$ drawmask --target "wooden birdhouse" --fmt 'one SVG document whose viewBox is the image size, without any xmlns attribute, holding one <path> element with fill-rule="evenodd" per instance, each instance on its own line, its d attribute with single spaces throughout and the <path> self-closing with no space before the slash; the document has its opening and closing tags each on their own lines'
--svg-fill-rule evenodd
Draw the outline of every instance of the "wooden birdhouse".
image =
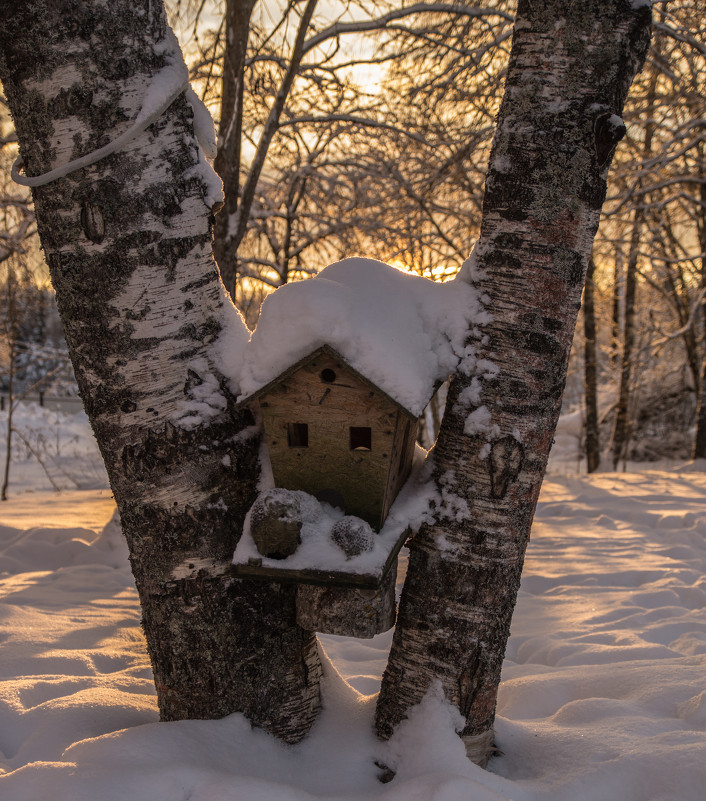
<svg viewBox="0 0 706 801">
<path fill-rule="evenodd" d="M 337 351 L 325 344 L 242 402 L 259 408 L 274 478 L 275 486 L 293 490 L 301 490 L 368 522 L 373 529 L 380 530 L 392 503 L 410 473 L 415 444 L 418 420 L 415 416 L 349 365 Z"/>
<path fill-rule="evenodd" d="M 283 507 L 297 498 L 276 491 L 262 494 L 251 513 L 250 530 L 259 554 L 235 566 L 240 575 L 298 582 L 297 617 L 301 627 L 320 632 L 368 638 L 393 626 L 395 618 L 396 557 L 407 535 L 404 529 L 387 538 L 379 571 L 347 572 L 345 561 L 373 547 L 392 504 L 411 472 L 418 422 L 417 417 L 351 366 L 333 347 L 323 345 L 242 401 L 261 419 L 276 488 L 305 493 L 345 514 L 332 528 L 331 539 L 343 551 L 343 567 L 331 569 L 302 566 L 292 556 L 300 545 L 301 511 L 291 514 Z"/>
<path fill-rule="evenodd" d="M 406 538 L 413 504 L 393 504 L 412 472 L 418 419 L 438 385 L 454 370 L 460 358 L 473 359 L 465 340 L 473 314 L 481 310 L 474 290 L 464 281 L 442 284 L 407 274 L 375 260 L 355 257 L 330 265 L 313 279 L 285 284 L 263 301 L 259 322 L 246 344 L 234 343 L 233 363 L 237 363 L 236 383 L 242 394 L 238 404 L 250 407 L 263 428 L 274 486 L 259 495 L 247 516 L 233 559 L 236 575 L 296 583 L 298 623 L 309 630 L 367 637 L 391 627 L 395 613 L 395 574 L 398 553 Z"/>
</svg>

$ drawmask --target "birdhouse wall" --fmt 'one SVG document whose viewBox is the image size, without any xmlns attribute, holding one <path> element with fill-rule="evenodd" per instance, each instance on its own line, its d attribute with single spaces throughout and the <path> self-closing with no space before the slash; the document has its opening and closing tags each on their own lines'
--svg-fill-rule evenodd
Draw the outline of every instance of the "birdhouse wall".
<svg viewBox="0 0 706 801">
<path fill-rule="evenodd" d="M 285 376 L 260 397 L 260 406 L 275 484 L 286 489 L 302 490 L 325 500 L 340 497 L 346 513 L 360 517 L 379 530 L 393 498 L 388 495 L 399 488 L 404 452 L 404 428 L 409 419 L 394 402 L 359 376 L 343 362 L 321 352 L 312 360 Z"/>
<path fill-rule="evenodd" d="M 393 449 L 391 468 L 388 474 L 388 480 L 385 495 L 385 506 L 383 512 L 383 518 L 387 516 L 389 509 L 411 472 L 416 439 L 418 428 L 418 420 L 414 420 L 398 410 L 398 416 Z"/>
</svg>

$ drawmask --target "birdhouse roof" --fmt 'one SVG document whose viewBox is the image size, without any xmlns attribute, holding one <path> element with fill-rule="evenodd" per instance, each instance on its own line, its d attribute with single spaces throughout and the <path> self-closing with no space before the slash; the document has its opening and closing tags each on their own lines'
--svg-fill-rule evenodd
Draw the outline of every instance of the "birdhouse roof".
<svg viewBox="0 0 706 801">
<path fill-rule="evenodd" d="M 247 396 L 239 398 L 238 405 L 246 405 L 268 394 L 274 388 L 285 382 L 301 368 L 316 360 L 320 355 L 326 355 L 338 362 L 343 362 L 348 370 L 380 396 L 385 398 L 415 420 L 417 415 L 389 395 L 382 389 L 352 367 L 340 353 L 328 345 L 323 345 L 291 366 L 264 386 Z"/>
<path fill-rule="evenodd" d="M 323 347 L 328 347 L 362 377 L 415 417 L 421 414 L 439 382 L 444 381 L 468 353 L 464 345 L 468 331 L 484 314 L 475 290 L 464 280 L 439 283 L 407 273 L 372 259 L 349 258 L 326 268 L 314 278 L 282 286 L 265 299 L 257 327 L 243 351 L 239 374 L 239 402 L 248 399 L 300 365 Z"/>
</svg>

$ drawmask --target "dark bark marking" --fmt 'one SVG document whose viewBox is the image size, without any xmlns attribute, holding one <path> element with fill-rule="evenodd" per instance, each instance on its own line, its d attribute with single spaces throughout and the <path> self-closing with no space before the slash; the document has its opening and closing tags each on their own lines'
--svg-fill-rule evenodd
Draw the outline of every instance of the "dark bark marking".
<svg viewBox="0 0 706 801">
<path fill-rule="evenodd" d="M 516 256 L 511 254 L 510 252 L 504 251 L 499 248 L 493 250 L 487 255 L 485 260 L 488 268 L 493 268 L 499 270 L 503 268 L 512 272 L 520 272 L 522 268 L 522 261 Z"/>
<path fill-rule="evenodd" d="M 81 209 L 80 220 L 83 231 L 87 238 L 95 244 L 99 244 L 104 240 L 105 234 L 105 224 L 101 210 L 98 206 L 85 200 Z"/>
<path fill-rule="evenodd" d="M 139 311 L 127 310 L 125 313 L 125 319 L 132 321 L 140 321 L 145 319 L 150 312 L 151 308 L 149 304 L 145 304 Z"/>
<path fill-rule="evenodd" d="M 552 355 L 557 349 L 556 344 L 556 338 L 552 335 L 537 331 L 528 331 L 523 338 L 525 348 L 533 353 L 543 356 L 547 356 Z"/>
<path fill-rule="evenodd" d="M 459 709 L 464 718 L 467 718 L 471 710 L 478 691 L 478 681 L 481 665 L 480 654 L 476 651 L 460 674 L 458 679 Z"/>
<path fill-rule="evenodd" d="M 188 324 L 179 328 L 178 335 L 179 338 L 189 340 L 200 343 L 211 343 L 217 338 L 221 331 L 221 327 L 217 320 L 213 318 L 200 325 Z"/>
<path fill-rule="evenodd" d="M 194 369 L 189 368 L 187 372 L 187 378 L 184 385 L 183 392 L 188 397 L 194 387 L 203 385 L 203 380 L 200 375 L 193 370 Z"/>
<path fill-rule="evenodd" d="M 491 497 L 497 499 L 504 497 L 511 482 L 517 478 L 522 467 L 524 452 L 523 446 L 513 436 L 506 436 L 494 442 L 491 448 L 489 467 L 491 483 Z"/>
<path fill-rule="evenodd" d="M 564 325 L 563 320 L 557 319 L 552 317 L 544 316 L 541 319 L 543 325 L 546 330 L 552 333 L 560 333 L 562 330 Z"/>
<path fill-rule="evenodd" d="M 584 393 L 586 413 L 585 436 L 585 450 L 587 462 L 587 472 L 591 473 L 598 469 L 600 462 L 599 420 L 598 416 L 597 383 L 598 370 L 596 340 L 596 326 L 594 292 L 594 279 L 595 263 L 592 255 L 589 262 L 584 293 Z"/>
<path fill-rule="evenodd" d="M 47 105 L 47 110 L 50 116 L 59 119 L 74 115 L 78 112 L 91 105 L 93 98 L 93 91 L 79 83 L 75 83 L 70 88 L 62 88 L 56 96 Z"/>
<path fill-rule="evenodd" d="M 207 285 L 213 281 L 213 276 L 214 275 L 210 274 L 184 285 L 180 290 L 185 293 L 194 291 L 201 288 Z"/>
<path fill-rule="evenodd" d="M 596 154 L 599 168 L 600 169 L 607 165 L 618 143 L 626 134 L 626 127 L 623 122 L 617 123 L 614 115 L 608 112 L 604 112 L 597 117 L 594 122 L 594 138 Z"/>
</svg>

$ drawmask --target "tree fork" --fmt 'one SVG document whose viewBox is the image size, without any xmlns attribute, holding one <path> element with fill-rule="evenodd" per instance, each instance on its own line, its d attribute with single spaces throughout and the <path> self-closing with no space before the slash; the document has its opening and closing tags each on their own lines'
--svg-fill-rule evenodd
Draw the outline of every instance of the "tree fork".
<svg viewBox="0 0 706 801">
<path fill-rule="evenodd" d="M 458 280 L 470 280 L 484 298 L 491 320 L 469 332 L 467 354 L 451 385 L 440 433 L 431 456 L 440 499 L 434 523 L 424 526 L 410 544 L 410 561 L 390 657 L 378 701 L 376 725 L 379 736 L 387 739 L 410 707 L 421 700 L 433 682 L 440 681 L 447 698 L 460 709 L 467 723 L 461 733 L 471 759 L 484 765 L 491 754 L 497 688 L 532 519 L 556 425 L 585 272 L 606 189 L 606 175 L 616 143 L 625 130 L 619 118 L 631 82 L 644 61 L 650 37 L 650 7 L 619 0 L 574 3 L 566 0 L 519 0 L 505 92 L 489 165 L 480 238 Z"/>
<path fill-rule="evenodd" d="M 230 560 L 247 510 L 257 491 L 259 437 L 250 416 L 238 413 L 213 351 L 222 332 L 238 323 L 212 260 L 208 179 L 201 173 L 190 108 L 182 93 L 148 129 L 118 153 L 33 191 L 38 225 L 82 399 L 104 459 L 129 547 L 163 719 L 219 717 L 238 711 L 290 743 L 306 734 L 319 708 L 320 667 L 314 635 L 296 626 L 293 589 L 238 580 L 231 577 Z M 27 0 L 16 3 L 0 24 L 0 73 L 14 119 L 27 174 L 43 174 L 116 138 L 138 114 L 152 77 L 174 58 L 161 4 L 116 0 Z"/>
</svg>

